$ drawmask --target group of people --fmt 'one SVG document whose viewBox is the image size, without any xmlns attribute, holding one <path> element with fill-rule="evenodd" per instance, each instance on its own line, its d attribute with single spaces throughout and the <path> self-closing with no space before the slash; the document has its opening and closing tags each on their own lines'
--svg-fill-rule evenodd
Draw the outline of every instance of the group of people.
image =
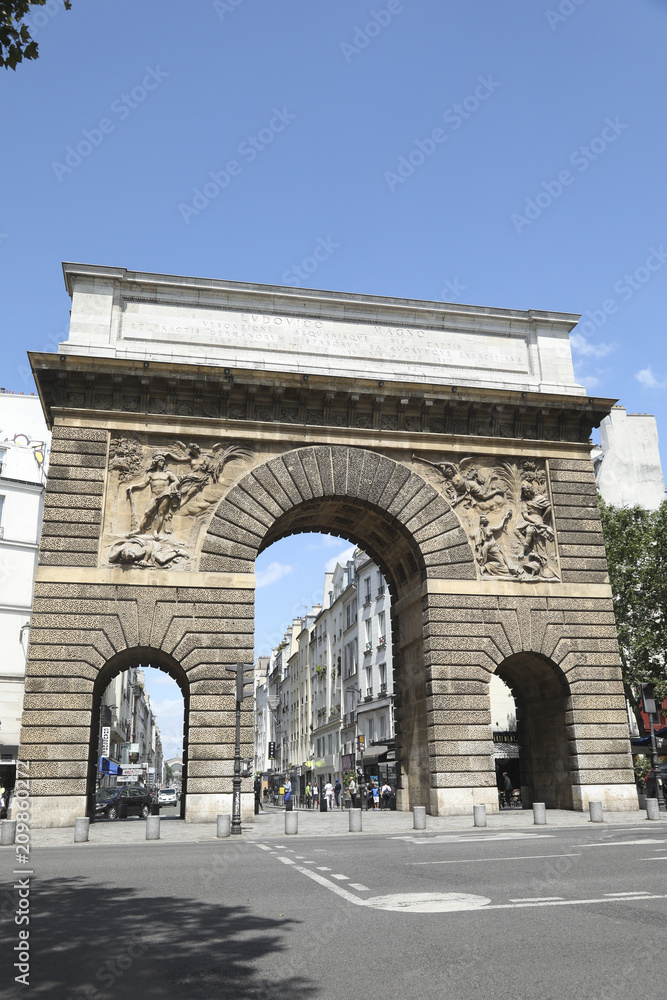
<svg viewBox="0 0 667 1000">
<path fill-rule="evenodd" d="M 305 803 L 307 808 L 317 808 L 319 804 L 321 795 L 326 801 L 328 810 L 334 809 L 334 803 L 336 808 L 342 808 L 341 797 L 342 785 L 338 777 L 333 785 L 330 780 L 325 783 L 321 792 L 316 781 L 309 782 L 305 788 Z"/>
</svg>

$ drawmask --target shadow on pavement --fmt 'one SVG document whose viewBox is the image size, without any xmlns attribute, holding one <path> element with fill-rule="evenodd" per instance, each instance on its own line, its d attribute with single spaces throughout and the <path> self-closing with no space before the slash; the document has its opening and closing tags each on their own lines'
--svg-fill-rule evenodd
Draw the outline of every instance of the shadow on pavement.
<svg viewBox="0 0 667 1000">
<path fill-rule="evenodd" d="M 115 999 L 167 1000 L 183 997 L 187 1000 L 299 1000 L 319 994 L 314 981 L 290 975 L 287 957 L 290 932 L 299 928 L 299 921 L 258 917 L 243 907 L 236 908 L 184 898 L 139 895 L 137 891 L 75 877 L 35 882 L 31 902 L 30 943 L 30 995 L 57 1000 L 108 1000 Z"/>
</svg>

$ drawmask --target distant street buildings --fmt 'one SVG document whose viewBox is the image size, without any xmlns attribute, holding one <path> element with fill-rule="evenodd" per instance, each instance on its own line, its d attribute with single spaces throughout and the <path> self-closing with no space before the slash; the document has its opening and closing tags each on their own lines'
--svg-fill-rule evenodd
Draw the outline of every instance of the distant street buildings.
<svg viewBox="0 0 667 1000">
<path fill-rule="evenodd" d="M 648 510 L 655 510 L 665 498 L 665 486 L 659 451 L 657 423 L 655 417 L 649 414 L 628 414 L 623 406 L 614 406 L 608 416 L 603 419 L 600 425 L 601 447 L 594 448 L 591 455 L 594 464 L 597 487 L 605 502 L 616 507 L 630 507 L 638 505 Z"/>
</svg>

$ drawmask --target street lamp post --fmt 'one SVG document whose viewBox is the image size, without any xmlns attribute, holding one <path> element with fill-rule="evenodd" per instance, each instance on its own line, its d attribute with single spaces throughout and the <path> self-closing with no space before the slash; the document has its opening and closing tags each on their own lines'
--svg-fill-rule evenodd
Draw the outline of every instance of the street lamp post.
<svg viewBox="0 0 667 1000">
<path fill-rule="evenodd" d="M 658 801 L 658 806 L 660 811 L 667 811 L 667 806 L 665 800 L 664 788 L 660 780 L 658 752 L 657 745 L 654 722 L 654 715 L 657 715 L 657 707 L 654 692 L 653 684 L 642 684 L 641 687 L 644 710 L 647 714 L 649 719 L 649 723 L 651 758 L 651 763 L 655 777 L 656 789 L 656 797 Z"/>
<path fill-rule="evenodd" d="M 244 697 L 252 692 L 244 688 L 244 673 L 254 669 L 252 664 L 248 665 L 238 662 L 234 665 L 226 668 L 236 674 L 236 704 L 235 741 L 232 808 L 231 835 L 238 835 L 242 834 L 241 819 L 241 762 L 240 737 L 241 705 Z"/>
</svg>

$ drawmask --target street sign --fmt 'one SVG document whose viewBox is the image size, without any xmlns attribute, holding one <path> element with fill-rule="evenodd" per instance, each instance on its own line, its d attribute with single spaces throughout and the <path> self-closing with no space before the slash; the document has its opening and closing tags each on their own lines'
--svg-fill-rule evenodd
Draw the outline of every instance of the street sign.
<svg viewBox="0 0 667 1000">
<path fill-rule="evenodd" d="M 109 757 L 110 739 L 110 727 L 102 727 L 101 750 L 101 756 L 105 757 Z"/>
<path fill-rule="evenodd" d="M 137 777 L 142 776 L 144 772 L 144 768 L 139 765 L 131 765 L 129 766 L 124 766 L 122 770 L 125 777 Z"/>
<path fill-rule="evenodd" d="M 268 760 L 276 760 L 276 746 L 275 742 L 268 742 Z"/>
</svg>

